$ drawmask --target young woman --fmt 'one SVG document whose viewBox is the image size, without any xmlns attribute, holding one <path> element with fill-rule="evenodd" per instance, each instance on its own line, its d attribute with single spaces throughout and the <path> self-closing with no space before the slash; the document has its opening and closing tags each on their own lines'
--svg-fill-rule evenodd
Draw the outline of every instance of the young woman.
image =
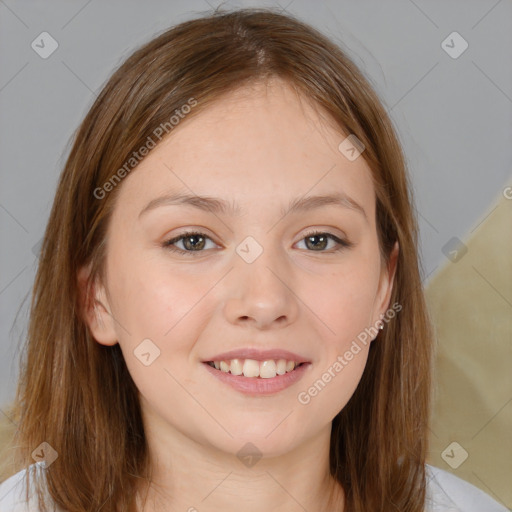
<svg viewBox="0 0 512 512">
<path fill-rule="evenodd" d="M 366 79 L 342 51 L 310 27 L 290 17 L 265 10 L 239 10 L 185 22 L 164 33 L 134 53 L 111 77 L 79 128 L 59 184 L 44 240 L 34 291 L 27 348 L 16 398 L 18 472 L 0 486 L 0 510 L 13 512 L 17 500 L 38 510 L 87 511 L 337 511 L 341 512 L 500 511 L 507 510 L 470 484 L 426 464 L 433 342 L 418 269 L 417 228 L 403 155 L 390 119 Z"/>
</svg>

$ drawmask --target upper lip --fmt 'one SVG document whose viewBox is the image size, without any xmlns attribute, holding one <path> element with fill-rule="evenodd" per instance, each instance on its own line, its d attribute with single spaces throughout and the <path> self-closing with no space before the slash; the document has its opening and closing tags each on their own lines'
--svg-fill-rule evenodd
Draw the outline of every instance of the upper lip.
<svg viewBox="0 0 512 512">
<path fill-rule="evenodd" d="M 311 362 L 308 358 L 286 350 L 278 349 L 262 350 L 250 348 L 243 348 L 241 349 L 237 349 L 221 353 L 203 361 L 204 362 L 238 359 L 251 359 L 259 361 L 284 359 L 289 361 L 293 361 L 299 363 L 307 363 Z"/>
</svg>

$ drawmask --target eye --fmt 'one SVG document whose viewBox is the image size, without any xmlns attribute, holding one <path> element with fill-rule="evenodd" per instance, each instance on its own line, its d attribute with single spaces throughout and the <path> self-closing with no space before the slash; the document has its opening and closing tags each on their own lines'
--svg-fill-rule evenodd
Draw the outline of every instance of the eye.
<svg viewBox="0 0 512 512">
<path fill-rule="evenodd" d="M 332 233 L 319 231 L 313 231 L 307 233 L 305 237 L 300 241 L 305 240 L 308 248 L 312 247 L 314 252 L 326 252 L 330 253 L 339 251 L 353 246 L 353 243 L 346 240 L 341 239 Z M 338 246 L 335 246 L 333 250 L 329 251 L 324 250 L 328 244 L 330 240 L 335 242 Z"/>
<path fill-rule="evenodd" d="M 194 253 L 202 252 L 206 244 L 206 240 L 212 240 L 203 233 L 197 232 L 186 232 L 178 236 L 164 242 L 162 246 L 169 250 L 183 254 L 195 255 Z M 179 242 L 183 242 L 184 250 L 175 246 L 175 244 Z"/>
<path fill-rule="evenodd" d="M 163 247 L 171 251 L 194 256 L 198 253 L 204 252 L 207 240 L 212 241 L 205 233 L 190 231 L 163 242 Z M 310 231 L 301 241 L 305 240 L 307 249 L 312 248 L 312 252 L 325 252 L 330 253 L 339 251 L 354 246 L 350 241 L 341 239 L 332 233 L 319 231 Z M 332 241 L 337 245 L 329 251 L 324 250 L 328 245 L 328 241 Z M 182 243 L 183 249 L 176 246 L 177 243 Z"/>
</svg>

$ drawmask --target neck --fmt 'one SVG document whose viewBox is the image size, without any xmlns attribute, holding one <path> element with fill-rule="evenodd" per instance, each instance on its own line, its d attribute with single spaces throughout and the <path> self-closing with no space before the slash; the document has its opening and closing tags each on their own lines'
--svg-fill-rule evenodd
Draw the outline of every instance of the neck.
<svg viewBox="0 0 512 512">
<path fill-rule="evenodd" d="M 260 512 L 265 509 L 280 512 L 304 511 L 315 512 L 328 512 L 330 504 L 336 504 L 336 508 L 342 512 L 344 508 L 344 494 L 341 485 L 330 476 L 329 469 L 329 447 L 331 426 L 330 424 L 314 438 L 309 440 L 288 453 L 273 457 L 263 457 L 256 462 L 242 461 L 234 455 L 200 444 L 166 425 L 166 429 L 147 429 L 146 434 L 148 442 L 153 477 L 144 512 L 176 511 L 199 512 L 221 511 L 226 512 L 238 512 L 241 508 L 246 512 Z"/>
</svg>

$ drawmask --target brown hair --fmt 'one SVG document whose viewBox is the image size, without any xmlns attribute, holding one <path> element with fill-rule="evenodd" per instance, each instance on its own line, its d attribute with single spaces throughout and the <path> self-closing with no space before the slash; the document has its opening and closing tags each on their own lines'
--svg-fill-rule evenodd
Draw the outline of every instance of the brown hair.
<svg viewBox="0 0 512 512">
<path fill-rule="evenodd" d="M 137 487 L 150 478 L 150 464 L 136 387 L 126 367 L 119 345 L 104 346 L 94 341 L 80 312 L 91 300 L 83 300 L 76 274 L 83 265 L 90 265 L 91 274 L 86 297 L 90 297 L 93 283 L 103 278 L 107 226 L 121 182 L 100 200 L 95 193 L 153 136 L 155 128 L 165 123 L 193 97 L 198 102 L 187 117 L 196 115 L 224 94 L 251 83 L 280 76 L 336 123 L 342 133 L 355 134 L 366 148 L 363 155 L 371 169 L 376 191 L 376 219 L 382 259 L 386 263 L 396 240 L 400 248 L 391 301 L 401 304 L 402 310 L 371 345 L 367 365 L 354 395 L 332 422 L 330 470 L 346 491 L 346 512 L 388 511 L 421 512 L 424 506 L 426 482 L 425 467 L 431 392 L 432 336 L 421 283 L 417 249 L 417 222 L 412 212 L 413 200 L 402 150 L 389 117 L 367 79 L 341 49 L 311 27 L 293 18 L 267 9 L 245 9 L 232 12 L 216 12 L 169 29 L 133 53 L 109 79 L 79 128 L 60 179 L 44 239 L 32 297 L 28 336 L 15 400 L 17 471 L 34 463 L 30 453 L 44 440 L 60 455 L 45 471 L 49 493 L 57 504 L 69 512 L 136 510 Z"/>
</svg>

